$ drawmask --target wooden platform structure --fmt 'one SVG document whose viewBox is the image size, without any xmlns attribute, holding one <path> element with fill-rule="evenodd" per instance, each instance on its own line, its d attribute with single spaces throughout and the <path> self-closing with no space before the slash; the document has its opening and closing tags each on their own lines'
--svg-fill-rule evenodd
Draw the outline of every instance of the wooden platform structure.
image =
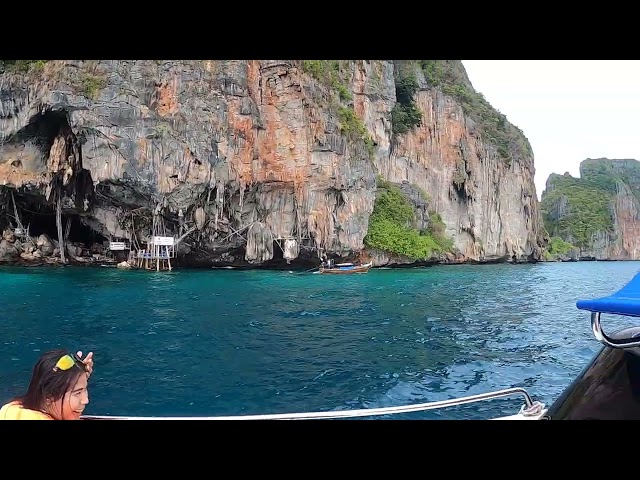
<svg viewBox="0 0 640 480">
<path fill-rule="evenodd" d="M 175 237 L 168 235 L 164 222 L 157 209 L 153 219 L 152 234 L 144 249 L 139 249 L 135 252 L 135 256 L 132 254 L 134 265 L 138 268 L 143 268 L 147 270 L 166 271 L 171 271 L 173 268 L 171 264 L 171 259 L 175 257 L 176 247 L 180 239 L 176 241 Z"/>
<path fill-rule="evenodd" d="M 172 236 L 154 236 L 147 244 L 145 250 L 138 250 L 136 253 L 136 267 L 148 270 L 153 270 L 155 265 L 155 271 L 172 270 L 171 262 L 171 258 L 175 258 L 175 238 Z"/>
</svg>

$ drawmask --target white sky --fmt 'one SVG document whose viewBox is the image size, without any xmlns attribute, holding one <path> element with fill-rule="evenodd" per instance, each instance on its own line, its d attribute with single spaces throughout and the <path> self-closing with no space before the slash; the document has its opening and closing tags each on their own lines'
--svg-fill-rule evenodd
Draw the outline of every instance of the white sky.
<svg viewBox="0 0 640 480">
<path fill-rule="evenodd" d="M 535 179 L 537 195 L 539 199 L 549 174 L 570 172 L 573 176 L 579 176 L 579 163 L 586 158 L 633 158 L 640 161 L 640 61 L 583 60 L 462 60 L 463 64 L 476 91 L 481 92 L 489 103 L 505 115 L 510 122 L 522 130 L 533 148 L 536 172 Z"/>
</svg>

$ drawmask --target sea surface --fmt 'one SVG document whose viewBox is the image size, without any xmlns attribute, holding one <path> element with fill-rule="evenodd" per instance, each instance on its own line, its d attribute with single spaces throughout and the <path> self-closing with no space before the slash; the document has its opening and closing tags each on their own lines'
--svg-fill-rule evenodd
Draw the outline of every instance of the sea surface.
<svg viewBox="0 0 640 480">
<path fill-rule="evenodd" d="M 90 404 L 84 413 L 95 415 L 167 416 L 212 416 L 323 411 L 405 405 L 471 395 L 517 386 L 524 387 L 534 399 L 550 405 L 601 347 L 591 332 L 588 313 L 575 309 L 576 300 L 610 294 L 624 285 L 640 270 L 640 262 L 580 262 L 527 265 L 468 265 L 407 269 L 374 269 L 367 274 L 337 276 L 285 271 L 187 270 L 169 272 L 123 271 L 111 268 L 30 268 L 0 267 L 0 398 L 3 402 L 26 389 L 33 365 L 42 351 L 60 347 L 94 353 L 95 370 L 90 382 Z M 430 411 L 380 417 L 384 419 L 477 419 L 517 413 L 524 400 L 519 396 Z M 603 316 L 603 327 L 606 333 L 635 324 L 632 318 Z"/>
</svg>

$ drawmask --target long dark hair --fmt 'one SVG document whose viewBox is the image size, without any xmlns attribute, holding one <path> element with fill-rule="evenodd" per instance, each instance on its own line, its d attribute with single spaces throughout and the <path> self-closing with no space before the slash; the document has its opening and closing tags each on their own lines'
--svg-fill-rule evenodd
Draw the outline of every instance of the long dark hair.
<svg viewBox="0 0 640 480">
<path fill-rule="evenodd" d="M 85 373 L 87 370 L 85 365 L 80 361 L 75 361 L 73 366 L 67 370 L 54 370 L 57 363 L 63 355 L 70 355 L 75 358 L 71 353 L 65 350 L 55 349 L 42 354 L 33 369 L 32 376 L 26 394 L 16 399 L 27 409 L 41 411 L 48 413 L 45 411 L 47 400 L 55 402 L 63 397 L 76 383 L 81 373 Z"/>
</svg>

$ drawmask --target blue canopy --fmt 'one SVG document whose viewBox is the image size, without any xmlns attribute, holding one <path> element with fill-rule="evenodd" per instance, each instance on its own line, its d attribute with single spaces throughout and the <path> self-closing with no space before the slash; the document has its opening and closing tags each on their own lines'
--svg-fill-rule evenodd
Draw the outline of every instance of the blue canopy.
<svg viewBox="0 0 640 480">
<path fill-rule="evenodd" d="M 638 273 L 623 287 L 618 291 L 608 296 L 590 300 L 579 300 L 576 304 L 577 308 L 594 312 L 606 313 L 618 315 L 633 316 L 640 316 L 640 273 Z"/>
</svg>

